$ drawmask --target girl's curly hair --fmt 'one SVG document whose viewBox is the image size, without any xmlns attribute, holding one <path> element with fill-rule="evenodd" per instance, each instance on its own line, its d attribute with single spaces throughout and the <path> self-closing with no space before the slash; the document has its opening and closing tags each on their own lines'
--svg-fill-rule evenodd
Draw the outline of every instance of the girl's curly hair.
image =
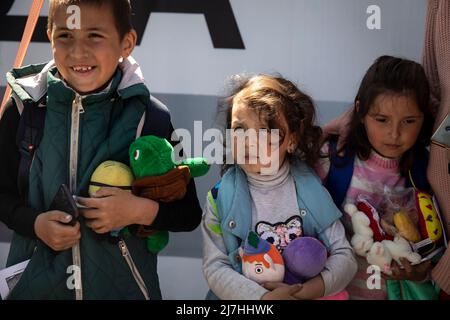
<svg viewBox="0 0 450 320">
<path fill-rule="evenodd" d="M 269 129 L 278 129 L 281 139 L 281 144 L 287 132 L 293 134 L 297 142 L 297 147 L 294 153 L 288 155 L 290 160 L 299 159 L 311 166 L 315 165 L 320 156 L 320 138 L 322 134 L 321 128 L 315 125 L 315 109 L 313 101 L 309 96 L 302 92 L 290 81 L 280 76 L 275 76 L 262 74 L 260 75 L 236 75 L 232 77 L 230 82 L 231 88 L 229 94 L 219 100 L 219 111 L 225 113 L 226 118 L 225 129 L 231 129 L 231 117 L 233 105 L 237 100 L 256 112 L 260 118 L 261 122 L 267 125 Z M 286 120 L 287 124 L 287 128 L 282 125 L 280 114 L 282 114 Z"/>
</svg>

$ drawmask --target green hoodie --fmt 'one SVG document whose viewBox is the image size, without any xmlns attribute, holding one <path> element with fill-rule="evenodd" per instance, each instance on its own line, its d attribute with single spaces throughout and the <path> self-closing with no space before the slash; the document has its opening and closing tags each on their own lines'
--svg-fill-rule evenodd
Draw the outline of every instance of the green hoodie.
<svg viewBox="0 0 450 320">
<path fill-rule="evenodd" d="M 31 66 L 11 71 L 7 76 L 9 83 L 12 87 L 16 101 L 36 102 L 46 95 L 45 125 L 42 139 L 33 159 L 29 179 L 29 202 L 32 207 L 43 212 L 47 210 L 60 185 L 65 182 L 74 194 L 86 196 L 88 184 L 92 173 L 99 164 L 106 160 L 114 160 L 128 164 L 128 148 L 136 137 L 139 122 L 143 119 L 146 108 L 149 104 L 150 94 L 144 83 L 138 65 L 131 57 L 123 62 L 117 70 L 109 86 L 101 92 L 82 97 L 69 88 L 59 77 L 53 61 L 46 65 Z M 130 259 L 124 257 L 123 246 L 105 236 L 101 236 L 88 229 L 81 217 L 81 239 L 80 243 L 81 257 L 81 270 L 84 299 L 144 299 L 143 290 L 148 292 L 151 299 L 161 299 L 156 267 L 156 256 L 147 251 L 145 240 L 129 235 L 124 240 L 134 263 L 145 285 L 139 284 L 139 276 L 132 272 L 129 265 Z M 10 295 L 9 299 L 74 299 L 75 290 L 70 286 L 73 274 L 71 250 L 56 253 L 41 242 L 15 234 L 12 243 L 7 265 L 12 265 L 31 258 L 29 263 L 22 277 Z"/>
</svg>

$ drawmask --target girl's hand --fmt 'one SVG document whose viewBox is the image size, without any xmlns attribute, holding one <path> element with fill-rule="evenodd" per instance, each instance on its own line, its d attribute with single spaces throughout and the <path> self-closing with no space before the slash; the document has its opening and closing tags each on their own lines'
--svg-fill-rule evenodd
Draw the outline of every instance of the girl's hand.
<svg viewBox="0 0 450 320">
<path fill-rule="evenodd" d="M 67 224 L 72 218 L 72 216 L 62 211 L 49 211 L 38 215 L 33 226 L 36 234 L 39 239 L 52 249 L 56 251 L 62 251 L 70 248 L 78 242 L 81 236 L 80 231 L 80 226 L 78 222 L 73 226 Z"/>
<path fill-rule="evenodd" d="M 159 204 L 152 200 L 135 196 L 129 192 L 118 188 L 105 187 L 98 190 L 93 198 L 89 198 L 77 197 L 77 202 L 88 208 L 80 208 L 80 212 L 86 219 L 87 226 L 97 233 L 101 234 L 133 224 L 150 225 L 154 220 L 159 209 Z"/>
<path fill-rule="evenodd" d="M 302 290 L 302 285 L 300 284 L 290 285 L 279 282 L 268 282 L 262 286 L 270 291 L 264 294 L 261 298 L 261 300 L 296 300 L 295 296 L 298 292 Z"/>
<path fill-rule="evenodd" d="M 404 268 L 405 269 L 401 269 L 398 263 L 395 261 L 392 262 L 391 267 L 392 275 L 388 275 L 382 274 L 386 280 L 402 280 L 421 281 L 425 280 L 429 272 L 432 268 L 431 263 L 429 260 L 416 265 L 412 265 L 406 258 L 400 258 L 400 260 Z"/>
<path fill-rule="evenodd" d="M 285 294 L 288 290 L 286 287 L 290 288 L 293 291 L 287 292 L 292 295 L 291 299 L 300 300 L 310 300 L 319 298 L 324 295 L 325 287 L 321 274 L 315 277 L 302 284 L 288 285 L 284 283 L 278 282 L 270 282 L 263 285 L 266 289 L 275 291 L 279 289 L 281 294 Z M 295 285 L 298 290 L 294 290 Z M 284 292 L 280 290 L 283 288 Z M 289 299 L 287 298 L 281 298 L 284 299 Z M 279 294 L 278 292 L 274 294 Z"/>
<path fill-rule="evenodd" d="M 344 144 L 346 139 L 348 135 L 348 126 L 350 122 L 352 116 L 353 110 L 353 106 L 348 108 L 344 113 L 329 122 L 322 127 L 323 131 L 323 140 L 325 140 L 331 135 L 338 135 L 339 137 L 338 139 L 337 150 L 340 150 Z"/>
</svg>

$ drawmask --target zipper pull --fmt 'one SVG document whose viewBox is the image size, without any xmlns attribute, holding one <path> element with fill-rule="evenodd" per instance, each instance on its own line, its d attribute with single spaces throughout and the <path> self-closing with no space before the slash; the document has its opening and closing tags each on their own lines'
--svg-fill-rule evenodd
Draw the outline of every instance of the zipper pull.
<svg viewBox="0 0 450 320">
<path fill-rule="evenodd" d="M 128 255 L 127 249 L 125 244 L 124 241 L 125 240 L 120 240 L 119 242 L 119 246 L 122 254 L 124 257 Z"/>
<path fill-rule="evenodd" d="M 76 94 L 76 96 L 73 102 L 73 105 L 78 109 L 78 113 L 81 114 L 83 114 L 85 112 L 84 108 L 82 104 L 82 96 Z"/>
</svg>

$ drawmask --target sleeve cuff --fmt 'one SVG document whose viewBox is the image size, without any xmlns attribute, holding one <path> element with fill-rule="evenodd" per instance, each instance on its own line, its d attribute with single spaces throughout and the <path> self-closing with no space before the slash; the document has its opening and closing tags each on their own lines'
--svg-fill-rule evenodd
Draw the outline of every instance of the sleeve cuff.
<svg viewBox="0 0 450 320">
<path fill-rule="evenodd" d="M 13 230 L 25 236 L 33 238 L 37 238 L 34 227 L 37 216 L 42 213 L 32 208 L 26 207 L 21 210 L 22 211 L 20 215 L 24 217 L 24 218 L 17 226 L 13 227 Z"/>
<path fill-rule="evenodd" d="M 325 270 L 320 273 L 320 275 L 324 283 L 324 296 L 328 296 L 335 293 L 331 291 L 332 288 L 331 284 L 332 280 L 331 277 L 331 273 L 327 270 Z"/>
</svg>

